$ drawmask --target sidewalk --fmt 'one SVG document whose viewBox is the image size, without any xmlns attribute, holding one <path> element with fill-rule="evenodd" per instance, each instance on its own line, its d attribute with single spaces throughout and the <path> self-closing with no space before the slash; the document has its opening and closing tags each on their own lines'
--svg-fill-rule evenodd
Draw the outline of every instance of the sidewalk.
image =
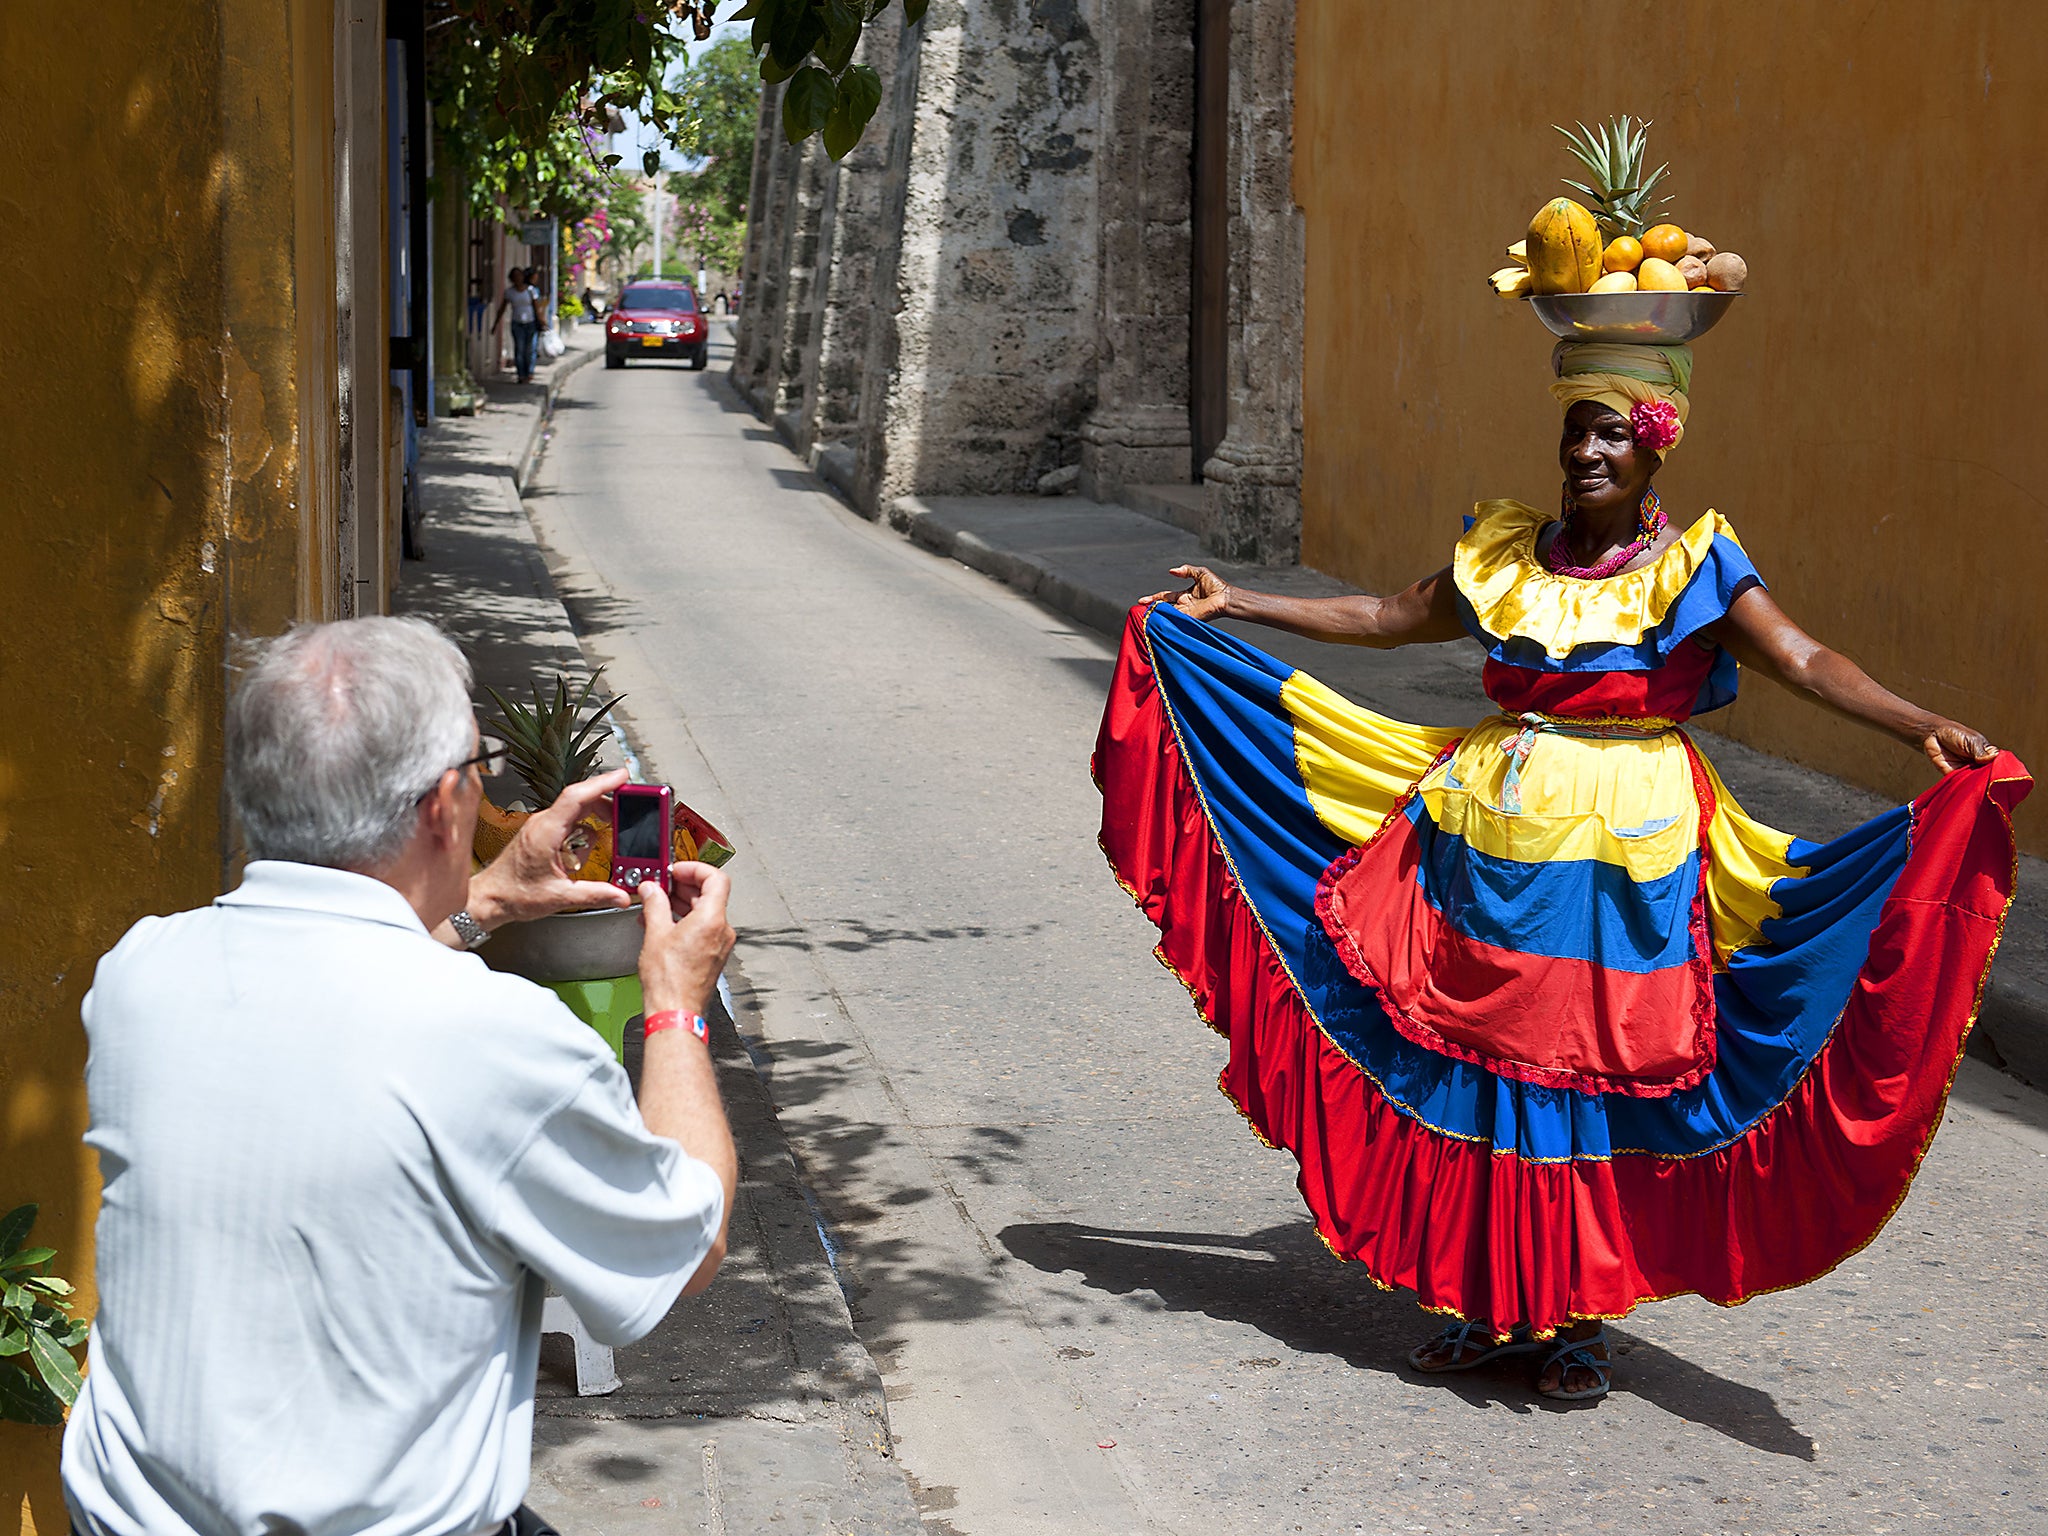
<svg viewBox="0 0 2048 1536">
<path fill-rule="evenodd" d="M 1205 554 L 1196 535 L 1140 512 L 1071 497 L 904 498 L 889 507 L 890 524 L 919 544 L 1029 593 L 1052 608 L 1111 637 L 1120 636 L 1129 607 L 1141 597 L 1174 584 L 1167 571 L 1186 562 L 1208 565 L 1233 584 L 1292 595 L 1325 597 L 1359 590 L 1306 567 L 1234 565 Z M 1424 724 L 1461 725 L 1492 709 L 1479 687 L 1482 653 L 1473 641 L 1384 652 L 1312 642 L 1276 630 L 1232 623 L 1249 642 L 1314 675 L 1360 703 L 1394 717 Z M 2037 1086 L 2048 1087 L 2048 862 L 2022 856 L 2017 894 L 1969 1050 Z M 1892 807 L 1877 795 L 1718 736 L 1711 747 L 1714 764 L 1749 811 L 1765 822 L 1813 838 L 1830 837 Z"/>
<path fill-rule="evenodd" d="M 615 1355 L 621 1387 L 612 1395 L 578 1399 L 565 1338 L 545 1339 L 538 1387 L 530 1504 L 572 1536 L 687 1530 L 734 1532 L 779 1528 L 863 1536 L 907 1536 L 922 1529 L 907 1484 L 892 1458 L 879 1373 L 853 1328 L 847 1305 L 769 1098 L 729 1017 L 714 1020 L 713 1048 L 742 1166 L 726 1261 L 708 1293 L 681 1301 L 652 1335 Z M 408 563 L 395 609 L 431 619 L 464 645 L 482 685 L 524 695 L 527 679 L 588 670 L 571 618 L 549 577 L 519 495 L 541 450 L 560 381 L 602 353 L 602 331 L 579 325 L 567 338 L 571 349 L 529 386 L 493 385 L 477 416 L 439 420 L 423 441 L 421 459 L 426 559 Z M 638 1072 L 638 1039 L 628 1036 L 628 1070 Z"/>
</svg>

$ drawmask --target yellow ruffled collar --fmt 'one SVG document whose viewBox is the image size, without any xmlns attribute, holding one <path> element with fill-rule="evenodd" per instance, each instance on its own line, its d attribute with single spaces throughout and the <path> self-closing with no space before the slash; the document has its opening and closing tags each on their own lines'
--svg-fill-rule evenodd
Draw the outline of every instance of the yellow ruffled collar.
<svg viewBox="0 0 2048 1536">
<path fill-rule="evenodd" d="M 1536 552 L 1539 535 L 1553 516 L 1514 500 L 1493 500 L 1476 504 L 1473 527 L 1458 541 L 1453 562 L 1454 583 L 1484 630 L 1497 640 L 1524 638 L 1540 643 L 1551 658 L 1560 660 L 1578 646 L 1599 643 L 1635 645 L 1658 626 L 1704 562 L 1718 535 L 1740 543 L 1719 513 L 1711 509 L 1650 564 L 1606 579 L 1593 580 L 1555 575 L 1544 566 Z"/>
</svg>

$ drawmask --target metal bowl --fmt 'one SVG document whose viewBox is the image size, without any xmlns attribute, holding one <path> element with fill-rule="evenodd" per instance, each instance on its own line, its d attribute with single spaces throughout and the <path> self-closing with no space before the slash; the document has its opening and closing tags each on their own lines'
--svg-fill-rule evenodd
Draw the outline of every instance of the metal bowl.
<svg viewBox="0 0 2048 1536">
<path fill-rule="evenodd" d="M 1672 344 L 1689 342 L 1715 326 L 1740 294 L 1708 290 L 1530 295 L 1527 301 L 1552 334 L 1573 341 L 1648 344 Z"/>
<path fill-rule="evenodd" d="M 541 982 L 587 981 L 635 975 L 643 938 L 641 911 L 637 904 L 627 908 L 557 914 L 527 922 L 505 924 L 478 953 L 490 967 Z"/>
</svg>

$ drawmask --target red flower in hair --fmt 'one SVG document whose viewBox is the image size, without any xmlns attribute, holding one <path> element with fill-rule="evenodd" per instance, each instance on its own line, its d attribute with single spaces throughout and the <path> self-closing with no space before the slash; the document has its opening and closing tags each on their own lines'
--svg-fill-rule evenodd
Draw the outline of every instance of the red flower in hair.
<svg viewBox="0 0 2048 1536">
<path fill-rule="evenodd" d="M 1674 403 L 1662 400 L 1635 402 L 1629 414 L 1629 423 L 1637 445 L 1652 451 L 1662 452 L 1677 442 L 1680 426 L 1678 413 Z"/>
</svg>

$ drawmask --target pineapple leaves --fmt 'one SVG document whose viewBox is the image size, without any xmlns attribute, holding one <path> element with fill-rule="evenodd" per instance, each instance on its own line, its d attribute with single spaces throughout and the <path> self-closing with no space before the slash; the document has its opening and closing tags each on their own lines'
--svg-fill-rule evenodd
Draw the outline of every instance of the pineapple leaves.
<svg viewBox="0 0 2048 1536">
<path fill-rule="evenodd" d="M 508 757 L 540 810 L 552 805 L 566 787 L 595 775 L 608 728 L 607 718 L 625 696 L 617 695 L 586 715 L 603 670 L 599 667 L 572 697 L 568 677 L 557 674 L 551 698 L 544 696 L 540 682 L 531 684 L 532 706 L 512 701 L 487 686 L 486 690 L 499 712 L 482 723 L 505 742 Z"/>
<path fill-rule="evenodd" d="M 1610 237 L 1622 234 L 1638 236 L 1672 198 L 1652 196 L 1668 171 L 1668 163 L 1644 175 L 1647 132 L 1652 120 L 1636 121 L 1626 114 L 1591 130 L 1581 121 L 1570 130 L 1554 124 L 1573 155 L 1587 170 L 1591 183 L 1567 180 L 1565 184 L 1586 196 L 1603 233 Z"/>
</svg>

